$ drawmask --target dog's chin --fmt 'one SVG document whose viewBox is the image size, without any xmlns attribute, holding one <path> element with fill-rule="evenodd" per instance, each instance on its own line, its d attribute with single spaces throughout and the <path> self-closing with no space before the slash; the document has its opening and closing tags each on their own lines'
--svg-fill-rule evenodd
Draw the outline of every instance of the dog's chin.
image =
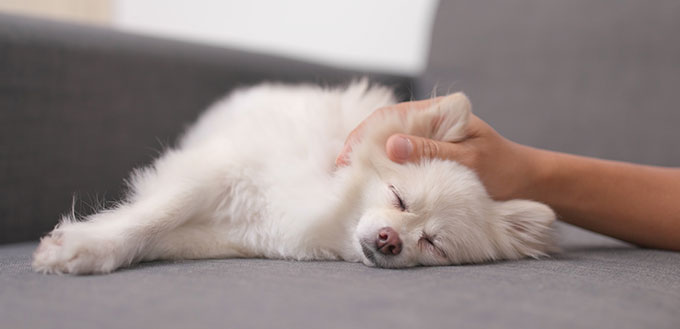
<svg viewBox="0 0 680 329">
<path fill-rule="evenodd" d="M 364 241 L 360 241 L 360 243 L 363 255 L 363 262 L 366 266 L 384 268 L 398 268 L 403 267 L 393 263 L 388 259 L 381 255 L 368 243 Z"/>
<path fill-rule="evenodd" d="M 376 254 L 374 250 L 370 247 L 368 243 L 364 241 L 360 241 L 360 244 L 363 255 L 363 262 L 365 265 L 375 267 L 373 266 L 378 266 L 376 260 Z"/>
</svg>

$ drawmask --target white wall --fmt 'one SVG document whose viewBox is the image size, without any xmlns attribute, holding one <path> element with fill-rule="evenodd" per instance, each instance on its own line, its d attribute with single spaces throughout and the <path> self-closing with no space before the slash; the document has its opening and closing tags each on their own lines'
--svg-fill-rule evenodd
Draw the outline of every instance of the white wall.
<svg viewBox="0 0 680 329">
<path fill-rule="evenodd" d="M 438 0 L 233 0 L 229 1 L 207 0 L 115 0 L 113 10 L 113 26 L 124 30 L 218 44 L 283 55 L 342 67 L 408 74 L 417 74 L 425 68 L 429 47 L 431 26 Z"/>
<path fill-rule="evenodd" d="M 64 21 L 106 26 L 110 25 L 112 4 L 115 0 L 0 0 L 0 12 L 5 12 L 16 15 L 23 15 L 32 16 Z"/>
</svg>

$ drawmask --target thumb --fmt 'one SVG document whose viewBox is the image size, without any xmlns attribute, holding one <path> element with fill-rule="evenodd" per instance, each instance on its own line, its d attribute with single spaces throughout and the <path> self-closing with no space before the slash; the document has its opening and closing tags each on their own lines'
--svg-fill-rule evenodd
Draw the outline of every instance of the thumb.
<svg viewBox="0 0 680 329">
<path fill-rule="evenodd" d="M 394 134 L 386 141 L 386 153 L 391 160 L 398 163 L 415 162 L 423 158 L 430 158 L 451 159 L 454 154 L 456 145 L 448 142 L 443 142 L 425 138 L 400 134 Z"/>
</svg>

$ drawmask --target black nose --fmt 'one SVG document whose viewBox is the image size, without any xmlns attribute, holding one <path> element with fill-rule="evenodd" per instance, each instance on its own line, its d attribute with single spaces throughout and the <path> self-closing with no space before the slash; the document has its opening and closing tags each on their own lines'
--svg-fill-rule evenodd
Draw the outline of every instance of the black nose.
<svg viewBox="0 0 680 329">
<path fill-rule="evenodd" d="M 401 251 L 402 247 L 402 243 L 397 232 L 393 228 L 389 227 L 384 227 L 378 231 L 376 239 L 376 247 L 382 254 L 387 255 L 398 255 Z"/>
</svg>

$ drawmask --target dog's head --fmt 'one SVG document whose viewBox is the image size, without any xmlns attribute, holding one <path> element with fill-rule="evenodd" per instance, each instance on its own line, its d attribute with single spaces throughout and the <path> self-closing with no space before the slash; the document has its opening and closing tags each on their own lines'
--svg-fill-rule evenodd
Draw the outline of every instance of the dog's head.
<svg viewBox="0 0 680 329">
<path fill-rule="evenodd" d="M 550 226 L 556 216 L 548 206 L 532 201 L 518 200 L 499 202 L 492 200 L 473 171 L 453 161 L 426 159 L 414 164 L 397 164 L 387 158 L 384 148 L 388 136 L 399 132 L 447 141 L 457 141 L 465 137 L 465 128 L 470 112 L 470 103 L 465 95 L 458 93 L 443 98 L 429 109 L 415 110 L 404 116 L 386 114 L 371 125 L 371 130 L 354 149 L 351 159 L 353 170 L 362 187 L 357 200 L 362 212 L 354 233 L 353 248 L 362 255 L 365 264 L 393 268 L 427 265 L 445 265 L 542 256 L 550 249 Z"/>
</svg>

